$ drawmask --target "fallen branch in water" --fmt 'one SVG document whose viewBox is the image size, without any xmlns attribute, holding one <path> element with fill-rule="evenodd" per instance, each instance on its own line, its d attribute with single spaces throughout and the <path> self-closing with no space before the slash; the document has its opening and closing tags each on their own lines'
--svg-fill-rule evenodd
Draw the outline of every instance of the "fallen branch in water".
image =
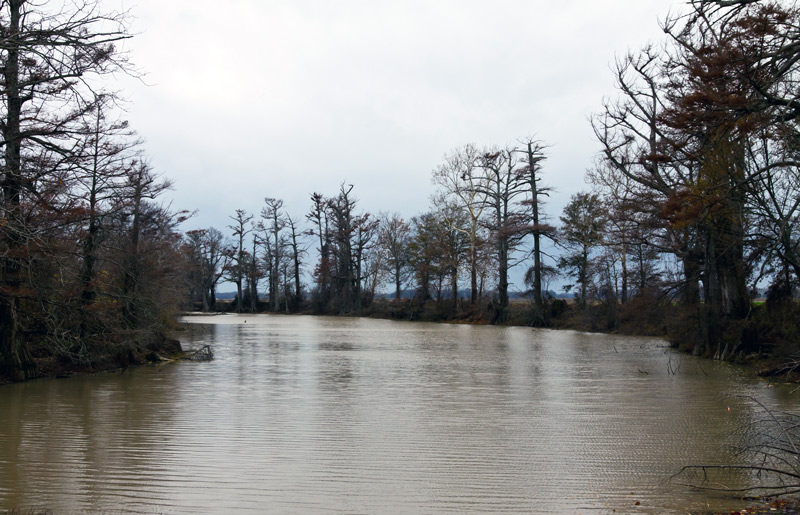
<svg viewBox="0 0 800 515">
<path fill-rule="evenodd" d="M 214 356 L 212 349 L 209 345 L 204 345 L 204 346 L 190 354 L 187 355 L 185 359 L 193 361 L 209 361 L 213 360 Z"/>
<path fill-rule="evenodd" d="M 800 492 L 800 452 L 796 444 L 800 437 L 800 415 L 792 413 L 774 411 L 752 397 L 746 396 L 750 401 L 758 405 L 765 415 L 740 429 L 747 443 L 733 447 L 734 455 L 744 460 L 742 464 L 714 464 L 686 465 L 670 479 L 678 480 L 680 485 L 711 491 L 718 491 L 747 495 L 754 498 L 780 496 L 796 494 Z M 729 486 L 735 482 L 741 484 L 734 486 Z"/>
</svg>

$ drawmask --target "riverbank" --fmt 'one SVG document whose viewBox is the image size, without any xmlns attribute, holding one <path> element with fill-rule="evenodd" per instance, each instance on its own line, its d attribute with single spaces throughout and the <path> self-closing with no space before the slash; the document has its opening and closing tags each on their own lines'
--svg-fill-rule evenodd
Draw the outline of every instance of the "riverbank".
<svg viewBox="0 0 800 515">
<path fill-rule="evenodd" d="M 664 338 L 670 346 L 683 352 L 718 360 L 751 364 L 758 375 L 766 377 L 781 375 L 790 377 L 794 382 L 800 380 L 800 307 L 793 300 L 773 302 L 767 301 L 754 302 L 747 318 L 736 320 L 721 318 L 717 320 L 714 331 L 708 327 L 709 314 L 703 304 L 689 307 L 669 302 L 658 296 L 639 295 L 625 304 L 597 302 L 581 306 L 563 299 L 549 299 L 543 313 L 538 313 L 531 301 L 520 299 L 510 304 L 501 325 L 541 327 L 599 333 L 659 337 Z M 370 317 L 462 323 L 486 324 L 497 323 L 497 311 L 489 301 L 473 305 L 465 301 L 454 306 L 451 302 L 444 304 L 431 301 L 422 306 L 409 301 L 375 301 L 362 314 Z"/>
<path fill-rule="evenodd" d="M 54 351 L 52 346 L 34 341 L 28 346 L 34 370 L 30 379 L 51 378 L 65 378 L 77 375 L 126 369 L 130 367 L 170 360 L 182 359 L 186 356 L 179 342 L 159 332 L 124 341 L 87 343 L 84 357 Z M 21 382 L 12 378 L 0 376 L 0 385 Z"/>
<path fill-rule="evenodd" d="M 428 301 L 424 303 L 409 299 L 395 300 L 376 299 L 359 311 L 344 316 L 424 322 L 532 327 L 634 336 L 663 337 L 672 347 L 685 352 L 693 351 L 685 329 L 693 323 L 692 316 L 678 306 L 655 302 L 651 299 L 638 297 L 623 305 L 594 304 L 582 307 L 562 299 L 550 299 L 545 316 L 537 316 L 531 300 L 519 299 L 511 302 L 502 322 L 498 323 L 498 311 L 489 300 L 473 304 L 462 298 L 455 304 L 451 301 Z M 179 342 L 159 332 L 146 337 L 116 342 L 96 342 L 85 354 L 91 358 L 78 359 L 73 355 L 55 353 L 51 346 L 31 344 L 30 352 L 35 368 L 34 378 L 61 377 L 121 369 L 164 360 L 182 359 L 184 355 Z M 750 322 L 751 328 L 745 334 L 755 333 L 760 337 L 738 343 L 738 351 L 726 360 L 750 365 L 755 375 L 800 383 L 800 360 L 797 353 L 798 343 L 786 340 L 784 333 L 791 331 L 774 331 L 776 325 L 764 302 L 755 306 Z M 218 305 L 222 312 L 231 312 L 235 306 L 222 300 Z M 322 315 L 311 308 L 288 314 Z M 0 384 L 16 382 L 9 378 L 0 377 Z M 187 312 L 188 315 L 209 313 Z"/>
</svg>

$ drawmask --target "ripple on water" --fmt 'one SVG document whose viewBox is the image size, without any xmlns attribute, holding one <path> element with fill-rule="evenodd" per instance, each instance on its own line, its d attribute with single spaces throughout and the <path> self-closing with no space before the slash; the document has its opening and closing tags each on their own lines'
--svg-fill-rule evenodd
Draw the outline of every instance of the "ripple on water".
<svg viewBox="0 0 800 515">
<path fill-rule="evenodd" d="M 401 323 L 377 320 L 247 315 L 247 324 L 238 316 L 192 317 L 181 337 L 186 347 L 213 346 L 216 360 L 208 363 L 183 363 L 142 368 L 126 372 L 9 386 L 0 389 L 0 412 L 8 415 L 0 428 L 0 508 L 48 508 L 55 511 L 174 512 L 270 511 L 283 513 L 466 512 L 602 512 L 683 513 L 713 504 L 725 509 L 736 504 L 664 482 L 683 464 L 732 459 L 721 448 L 731 430 L 754 415 L 749 407 L 730 393 L 749 393 L 772 405 L 785 406 L 789 402 L 783 389 L 765 389 L 732 368 L 667 354 L 658 340 L 525 329 Z"/>
</svg>

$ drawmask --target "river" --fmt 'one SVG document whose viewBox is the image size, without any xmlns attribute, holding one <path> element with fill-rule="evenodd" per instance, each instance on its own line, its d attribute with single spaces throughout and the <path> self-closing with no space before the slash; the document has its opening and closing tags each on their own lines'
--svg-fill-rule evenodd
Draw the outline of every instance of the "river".
<svg viewBox="0 0 800 515">
<path fill-rule="evenodd" d="M 790 409 L 798 400 L 785 385 L 773 386 L 732 366 L 669 352 L 662 340 L 534 329 L 399 322 L 369 319 L 266 315 L 187 316 L 179 337 L 186 349 L 210 344 L 216 356 L 212 362 L 182 362 L 140 367 L 126 371 L 10 385 L 0 389 L 0 508 L 60 512 L 215 513 L 237 512 L 316 513 L 678 513 L 745 506 L 730 497 L 693 490 L 667 479 L 685 464 L 732 462 L 726 444 L 735 443 L 735 429 L 758 415 L 746 396 L 753 396 L 772 408 Z"/>
</svg>

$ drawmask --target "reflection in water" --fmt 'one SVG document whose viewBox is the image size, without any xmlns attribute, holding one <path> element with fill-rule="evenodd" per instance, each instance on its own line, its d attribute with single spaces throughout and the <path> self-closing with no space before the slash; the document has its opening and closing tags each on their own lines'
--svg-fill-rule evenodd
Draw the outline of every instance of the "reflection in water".
<svg viewBox="0 0 800 515">
<path fill-rule="evenodd" d="M 48 380 L 0 388 L 0 508 L 49 509 L 54 511 L 177 512 L 271 511 L 276 512 L 599 512 L 684 513 L 690 510 L 736 507 L 737 503 L 664 482 L 680 465 L 731 460 L 722 447 L 733 429 L 753 415 L 736 394 L 750 394 L 771 405 L 786 408 L 791 400 L 784 389 L 768 389 L 731 367 L 667 353 L 659 340 L 539 330 L 393 322 L 379 320 L 248 315 L 246 326 L 238 316 L 192 317 L 181 336 L 186 347 L 212 345 L 216 359 L 209 363 L 180 363 L 64 380 Z"/>
</svg>

